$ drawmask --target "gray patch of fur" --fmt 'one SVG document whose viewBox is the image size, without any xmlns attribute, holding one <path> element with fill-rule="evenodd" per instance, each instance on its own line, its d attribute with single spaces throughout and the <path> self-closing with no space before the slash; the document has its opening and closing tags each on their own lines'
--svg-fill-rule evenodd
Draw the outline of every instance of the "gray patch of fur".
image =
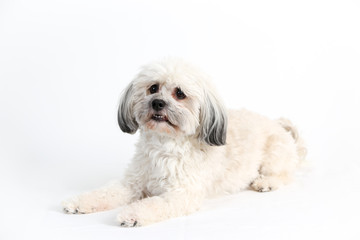
<svg viewBox="0 0 360 240">
<path fill-rule="evenodd" d="M 130 83 L 124 92 L 121 98 L 118 110 L 118 123 L 122 131 L 128 133 L 133 134 L 137 131 L 138 127 L 138 123 L 135 119 L 133 111 L 133 85 L 134 84 Z"/>
<path fill-rule="evenodd" d="M 199 136 L 200 140 L 201 140 L 212 146 L 220 146 L 226 144 L 227 120 L 227 115 L 225 110 L 221 103 L 210 93 L 206 93 L 205 102 L 201 109 L 200 118 L 201 124 L 201 128 Z"/>
</svg>

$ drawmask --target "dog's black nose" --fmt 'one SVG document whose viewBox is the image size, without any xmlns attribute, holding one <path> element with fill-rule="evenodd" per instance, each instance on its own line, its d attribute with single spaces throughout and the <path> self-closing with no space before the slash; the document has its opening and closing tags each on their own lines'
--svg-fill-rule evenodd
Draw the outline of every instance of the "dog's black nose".
<svg viewBox="0 0 360 240">
<path fill-rule="evenodd" d="M 152 108 L 157 111 L 161 111 L 165 106 L 166 105 L 165 101 L 158 99 L 154 99 L 152 102 Z"/>
</svg>

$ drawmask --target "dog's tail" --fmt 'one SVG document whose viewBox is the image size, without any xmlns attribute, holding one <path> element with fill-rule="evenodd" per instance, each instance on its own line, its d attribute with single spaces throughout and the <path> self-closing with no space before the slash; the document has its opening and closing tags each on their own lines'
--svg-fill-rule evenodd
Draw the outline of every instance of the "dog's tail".
<svg viewBox="0 0 360 240">
<path fill-rule="evenodd" d="M 297 152 L 299 159 L 299 163 L 302 164 L 305 160 L 305 158 L 307 154 L 307 149 L 303 140 L 299 135 L 297 128 L 294 126 L 290 120 L 284 118 L 280 118 L 279 120 L 278 118 L 278 122 L 286 131 L 290 132 L 296 144 L 297 148 Z"/>
</svg>

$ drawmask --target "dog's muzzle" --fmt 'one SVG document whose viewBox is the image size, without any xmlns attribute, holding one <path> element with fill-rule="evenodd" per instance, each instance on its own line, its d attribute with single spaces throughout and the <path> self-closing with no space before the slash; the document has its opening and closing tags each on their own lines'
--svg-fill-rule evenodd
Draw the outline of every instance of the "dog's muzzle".
<svg viewBox="0 0 360 240">
<path fill-rule="evenodd" d="M 156 111 L 161 111 L 166 105 L 165 101 L 164 101 L 160 99 L 154 99 L 152 102 L 152 108 Z"/>
</svg>

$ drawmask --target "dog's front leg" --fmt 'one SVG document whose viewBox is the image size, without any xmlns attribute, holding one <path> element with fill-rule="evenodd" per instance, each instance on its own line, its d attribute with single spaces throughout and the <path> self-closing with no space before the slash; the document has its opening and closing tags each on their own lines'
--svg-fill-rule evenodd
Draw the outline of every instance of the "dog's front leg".
<svg viewBox="0 0 360 240">
<path fill-rule="evenodd" d="M 119 182 L 112 182 L 102 187 L 92 191 L 81 194 L 66 201 L 62 203 L 65 212 L 74 214 L 78 213 L 82 214 L 108 210 L 127 204 L 130 202 L 139 198 L 138 193 L 134 192 L 131 188 L 126 186 Z"/>
<path fill-rule="evenodd" d="M 177 191 L 175 192 L 171 192 L 165 193 L 159 196 L 155 196 L 143 199 L 132 203 L 123 207 L 117 218 L 117 219 L 122 227 L 134 227 L 143 226 L 162 221 L 171 218 L 187 215 L 199 209 L 202 203 L 204 198 L 202 194 L 198 192 L 194 193 L 183 191 Z"/>
</svg>

